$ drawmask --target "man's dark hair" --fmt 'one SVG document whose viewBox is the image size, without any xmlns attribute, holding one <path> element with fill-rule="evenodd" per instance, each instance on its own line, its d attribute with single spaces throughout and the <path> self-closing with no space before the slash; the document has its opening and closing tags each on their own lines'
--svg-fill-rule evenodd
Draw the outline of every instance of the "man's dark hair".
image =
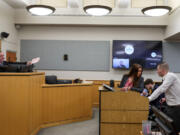
<svg viewBox="0 0 180 135">
<path fill-rule="evenodd" d="M 144 85 L 153 84 L 154 84 L 153 80 L 151 79 L 146 79 L 144 83 Z"/>
</svg>

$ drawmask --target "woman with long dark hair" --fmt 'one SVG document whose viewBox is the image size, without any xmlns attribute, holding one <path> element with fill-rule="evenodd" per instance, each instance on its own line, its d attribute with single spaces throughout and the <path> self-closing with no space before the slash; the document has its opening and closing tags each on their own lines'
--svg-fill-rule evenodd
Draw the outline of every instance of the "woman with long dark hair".
<svg viewBox="0 0 180 135">
<path fill-rule="evenodd" d="M 123 78 L 122 79 L 119 87 L 124 91 L 131 90 L 139 92 L 142 92 L 144 88 L 144 79 L 142 76 L 141 78 L 143 70 L 141 65 L 137 64 L 133 64 L 128 74 L 123 75 Z"/>
</svg>

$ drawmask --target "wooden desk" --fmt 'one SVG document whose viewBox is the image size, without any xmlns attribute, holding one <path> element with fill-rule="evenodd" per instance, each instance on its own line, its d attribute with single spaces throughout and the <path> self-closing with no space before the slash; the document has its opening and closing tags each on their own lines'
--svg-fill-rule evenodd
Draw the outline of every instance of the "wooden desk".
<svg viewBox="0 0 180 135">
<path fill-rule="evenodd" d="M 135 92 L 131 91 L 125 92 L 117 91 L 119 92 L 100 91 L 100 122 L 99 120 L 100 128 L 100 135 L 138 135 L 142 129 L 142 120 L 147 120 L 148 116 L 149 104 L 148 99 L 142 96 L 140 96 L 140 93 Z"/>
</svg>

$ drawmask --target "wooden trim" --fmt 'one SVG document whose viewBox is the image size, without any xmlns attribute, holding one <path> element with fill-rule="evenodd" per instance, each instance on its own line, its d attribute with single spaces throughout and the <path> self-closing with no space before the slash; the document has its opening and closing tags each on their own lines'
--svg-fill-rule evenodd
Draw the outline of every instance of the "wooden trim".
<svg viewBox="0 0 180 135">
<path fill-rule="evenodd" d="M 79 86 L 89 86 L 93 84 L 89 83 L 78 83 L 76 84 L 43 84 L 42 86 L 43 88 L 47 88 L 60 87 L 65 87 L 70 86 L 68 87 Z"/>
<path fill-rule="evenodd" d="M 24 73 L 10 73 L 4 72 L 6 73 L 0 73 L 0 76 L 28 76 L 41 75 L 45 75 L 45 73 L 43 72 L 36 72 L 26 73 L 28 72 Z"/>
<path fill-rule="evenodd" d="M 63 121 L 51 123 L 43 124 L 34 130 L 30 135 L 35 135 L 41 130 L 39 129 L 46 128 L 56 126 L 67 124 L 71 123 L 84 121 L 87 120 L 91 120 L 92 119 L 91 115 L 89 118 L 89 116 L 87 117 L 76 119 Z"/>
<path fill-rule="evenodd" d="M 6 50 L 6 52 L 10 52 L 17 53 L 17 51 L 15 50 Z"/>
<path fill-rule="evenodd" d="M 30 135 L 37 135 L 38 131 L 39 132 L 41 128 L 41 126 L 40 126 L 34 130 Z"/>
<path fill-rule="evenodd" d="M 71 123 L 83 121 L 92 119 L 92 117 L 90 116 L 86 117 L 77 119 L 68 120 L 62 121 L 51 123 L 44 124 L 40 127 L 42 128 L 45 128 L 54 126 L 66 124 Z"/>
</svg>

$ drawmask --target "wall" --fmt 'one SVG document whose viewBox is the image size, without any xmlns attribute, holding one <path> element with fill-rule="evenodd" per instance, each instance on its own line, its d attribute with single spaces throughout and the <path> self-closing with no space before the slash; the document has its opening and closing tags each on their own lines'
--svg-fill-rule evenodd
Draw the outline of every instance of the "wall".
<svg viewBox="0 0 180 135">
<path fill-rule="evenodd" d="M 93 16 L 93 17 L 86 14 L 82 9 L 83 8 L 58 8 L 54 14 L 53 15 L 45 16 L 33 16 L 24 9 L 16 9 L 15 12 L 16 13 L 15 20 L 15 24 L 24 25 L 80 25 L 86 25 L 97 26 L 95 25 L 104 26 L 167 26 L 168 24 L 168 17 L 167 15 L 160 17 L 150 17 L 143 15 L 140 8 L 113 8 L 113 9 L 112 13 L 107 16 L 103 16 L 99 17 Z"/>
<path fill-rule="evenodd" d="M 20 51 L 19 47 L 18 34 L 14 24 L 14 9 L 7 4 L 3 1 L 1 0 L 0 3 L 0 32 L 5 32 L 10 33 L 9 37 L 6 39 L 1 39 L 2 41 L 2 50 L 6 56 L 6 50 L 14 51 L 17 52 L 17 57 L 19 61 L 19 51 Z"/>
<path fill-rule="evenodd" d="M 23 26 L 19 31 L 19 38 L 22 39 L 38 39 L 42 40 L 44 39 L 49 40 L 47 39 L 54 40 L 106 40 L 110 40 L 112 44 L 112 40 L 118 40 L 116 39 L 123 40 L 163 40 L 164 36 L 164 28 L 156 28 L 151 27 L 147 28 L 139 27 L 86 27 L 78 27 L 68 26 L 70 27 L 62 26 Z M 47 70 L 45 71 L 47 75 L 50 74 L 54 74 L 58 76 L 58 78 L 66 78 L 70 79 L 79 78 L 84 79 L 107 80 L 112 79 L 116 80 L 120 80 L 123 74 L 127 72 L 127 70 L 121 71 L 123 70 L 115 70 L 111 68 L 110 72 L 78 71 L 57 71 Z M 144 71 L 143 76 L 145 76 L 145 78 L 152 78 L 157 81 L 158 81 L 162 80 L 156 75 L 156 71 Z M 112 67 L 112 57 L 110 57 L 110 67 Z M 111 46 L 111 50 L 112 49 L 112 45 Z M 112 50 L 111 51 L 110 53 L 112 53 Z"/>
<path fill-rule="evenodd" d="M 180 32 L 180 8 L 177 8 L 169 17 L 169 23 L 166 29 L 165 34 L 165 38 L 171 37 L 172 36 Z M 177 39 L 180 39 L 180 37 L 177 37 Z"/>
</svg>

